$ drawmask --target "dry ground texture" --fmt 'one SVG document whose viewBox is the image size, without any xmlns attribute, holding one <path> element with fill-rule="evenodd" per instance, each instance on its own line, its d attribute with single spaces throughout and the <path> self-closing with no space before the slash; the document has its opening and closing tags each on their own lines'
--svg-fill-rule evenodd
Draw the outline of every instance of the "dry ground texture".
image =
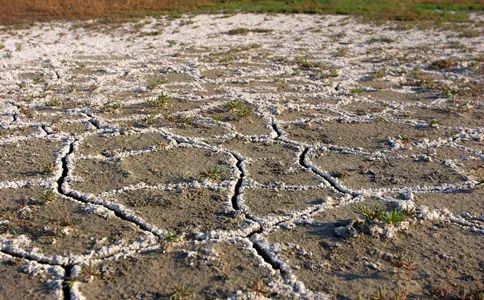
<svg viewBox="0 0 484 300">
<path fill-rule="evenodd" d="M 263 299 L 482 299 L 483 259 L 484 133 L 482 91 L 483 15 L 471 14 L 466 23 L 440 28 L 418 28 L 390 22 L 374 26 L 349 16 L 254 14 L 204 15 L 148 18 L 114 26 L 93 21 L 42 23 L 27 29 L 0 27 L 0 299 Z"/>
</svg>

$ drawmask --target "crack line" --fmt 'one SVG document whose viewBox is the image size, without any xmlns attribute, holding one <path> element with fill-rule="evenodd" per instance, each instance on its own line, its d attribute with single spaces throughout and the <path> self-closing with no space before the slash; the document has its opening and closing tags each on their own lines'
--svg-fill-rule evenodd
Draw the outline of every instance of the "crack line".
<svg viewBox="0 0 484 300">
<path fill-rule="evenodd" d="M 70 155 L 74 154 L 74 145 L 76 140 L 69 143 L 69 147 L 68 151 L 65 156 L 61 159 L 62 167 L 62 172 L 61 176 L 57 181 L 57 192 L 62 195 L 73 200 L 94 205 L 102 206 L 110 211 L 117 217 L 123 220 L 131 223 L 135 225 L 143 231 L 149 232 L 158 237 L 162 237 L 159 233 L 154 231 L 145 224 L 126 215 L 125 213 L 103 204 L 98 203 L 94 203 L 83 198 L 79 196 L 76 192 L 67 190 L 66 186 L 69 174 L 69 165 L 68 160 Z"/>
<path fill-rule="evenodd" d="M 234 188 L 234 193 L 231 199 L 231 203 L 234 210 L 239 210 L 240 212 L 241 208 L 238 202 L 238 198 L 241 193 L 241 189 L 245 176 L 244 172 L 242 168 L 242 164 L 244 160 L 235 155 L 233 155 L 237 160 L 236 166 L 240 173 L 239 177 L 236 184 Z"/>
<path fill-rule="evenodd" d="M 308 154 L 311 148 L 309 147 L 305 147 L 303 151 L 302 151 L 298 161 L 300 165 L 309 170 L 318 176 L 321 177 L 340 193 L 346 194 L 350 194 L 355 197 L 359 195 L 359 194 L 351 191 L 344 187 L 343 187 L 336 182 L 335 179 L 328 175 L 322 172 L 315 167 L 308 163 Z"/>
</svg>

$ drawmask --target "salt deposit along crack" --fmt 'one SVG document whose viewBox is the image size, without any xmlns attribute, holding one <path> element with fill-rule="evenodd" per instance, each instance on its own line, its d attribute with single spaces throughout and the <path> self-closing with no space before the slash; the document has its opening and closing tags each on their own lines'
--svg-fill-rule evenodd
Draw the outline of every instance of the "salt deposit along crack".
<svg viewBox="0 0 484 300">
<path fill-rule="evenodd" d="M 262 224 L 254 219 L 246 212 L 244 214 L 245 218 L 249 219 L 258 223 L 260 227 L 251 232 L 246 236 L 251 242 L 253 247 L 256 251 L 259 256 L 275 270 L 281 272 L 281 275 L 285 276 L 285 272 L 281 269 L 280 265 L 277 261 L 273 259 L 269 252 L 268 252 L 255 241 L 251 238 L 256 234 L 264 233 L 264 228 Z M 234 210 L 241 211 L 241 208 L 238 202 L 238 198 L 240 197 L 241 193 L 241 189 L 246 175 L 242 167 L 244 160 L 238 156 L 234 155 L 237 160 L 236 166 L 238 169 L 240 174 L 236 184 L 234 187 L 234 193 L 231 199 L 232 207 L 233 205 Z"/>
<path fill-rule="evenodd" d="M 310 147 L 305 147 L 301 153 L 301 154 L 298 161 L 299 161 L 300 165 L 321 177 L 326 181 L 334 188 L 338 191 L 344 194 L 350 194 L 355 197 L 359 195 L 358 194 L 350 191 L 346 188 L 337 183 L 334 178 L 329 175 L 322 172 L 317 168 L 310 163 L 308 156 L 311 149 Z"/>
<path fill-rule="evenodd" d="M 67 300 L 70 299 L 77 299 L 78 295 L 72 296 L 71 291 L 74 278 L 72 278 L 72 269 L 74 265 L 70 263 L 55 263 L 50 259 L 39 257 L 29 255 L 25 253 L 20 253 L 8 247 L 1 249 L 1 252 L 7 255 L 28 260 L 34 261 L 38 263 L 55 266 L 61 266 L 64 270 L 64 275 L 62 285 L 63 298 Z M 69 176 L 69 156 L 74 154 L 74 147 L 76 140 L 68 141 L 66 154 L 60 158 L 61 164 L 61 173 L 59 177 L 56 181 L 56 188 L 58 193 L 68 199 L 75 201 L 93 204 L 87 201 L 82 197 L 75 193 L 67 190 L 67 180 Z M 133 223 L 142 230 L 148 231 L 156 235 L 156 233 L 154 233 L 142 223 L 137 222 L 131 218 L 127 217 L 122 213 L 107 206 L 102 206 L 105 208 L 113 212 L 116 216 L 125 221 Z M 98 203 L 93 205 L 99 205 Z"/>
<path fill-rule="evenodd" d="M 64 270 L 64 274 L 61 288 L 63 295 L 63 299 L 68 300 L 72 299 L 71 294 L 69 280 L 71 280 L 71 270 L 73 266 L 68 264 L 58 263 L 59 264 L 53 263 L 50 259 L 38 258 L 40 257 L 30 256 L 25 253 L 19 253 L 13 249 L 8 248 L 2 248 L 1 252 L 9 256 L 15 257 L 32 261 L 34 261 L 40 264 L 44 264 L 54 266 L 61 266 Z M 61 159 L 62 163 L 62 170 L 61 175 L 56 182 L 57 188 L 58 193 L 70 198 L 68 195 L 64 195 L 61 187 L 64 182 L 68 172 L 67 165 L 66 157 L 74 150 L 71 142 L 69 145 L 69 150 L 63 158 Z"/>
<path fill-rule="evenodd" d="M 68 188 L 69 166 L 69 157 L 74 154 L 74 147 L 76 140 L 68 143 L 68 151 L 65 156 L 61 158 L 62 164 L 62 176 L 58 179 L 57 184 L 57 189 L 59 194 L 63 195 L 68 198 L 81 202 L 92 204 L 99 205 L 107 209 L 113 213 L 117 217 L 125 221 L 130 222 L 134 224 L 142 230 L 150 232 L 155 235 L 159 236 L 159 232 L 153 231 L 151 227 L 147 226 L 146 223 L 138 221 L 138 220 L 126 214 L 122 211 L 107 205 L 103 205 L 95 201 L 89 201 L 86 197 L 82 197 L 81 194 L 71 190 Z"/>
<path fill-rule="evenodd" d="M 232 197 L 231 198 L 232 207 L 236 210 L 241 210 L 241 208 L 238 202 L 238 196 L 239 198 L 241 188 L 244 181 L 245 174 L 242 168 L 243 159 L 239 157 L 234 155 L 234 156 L 237 160 L 236 166 L 240 174 L 234 187 L 234 192 Z"/>
</svg>

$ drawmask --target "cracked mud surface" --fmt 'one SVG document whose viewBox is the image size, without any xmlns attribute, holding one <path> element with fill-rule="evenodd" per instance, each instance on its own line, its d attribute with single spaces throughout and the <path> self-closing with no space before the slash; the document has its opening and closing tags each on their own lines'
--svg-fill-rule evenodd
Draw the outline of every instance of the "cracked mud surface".
<svg viewBox="0 0 484 300">
<path fill-rule="evenodd" d="M 0 297 L 14 299 L 109 299 L 210 298 L 355 299 L 375 294 L 380 287 L 403 292 L 410 299 L 435 297 L 446 288 L 482 290 L 483 196 L 483 137 L 482 68 L 483 38 L 465 37 L 450 30 L 402 28 L 392 22 L 378 26 L 339 16 L 241 14 L 232 16 L 212 15 L 184 16 L 178 19 L 150 18 L 116 27 L 94 23 L 47 23 L 27 29 L 0 29 L 0 118 Z M 366 234 L 343 240 L 334 233 L 344 220 L 357 218 L 353 205 L 374 201 L 385 204 L 416 207 L 423 217 L 388 240 Z M 482 16 L 472 15 L 468 27 L 482 33 Z M 266 29 L 242 34 L 227 34 L 230 28 Z"/>
</svg>

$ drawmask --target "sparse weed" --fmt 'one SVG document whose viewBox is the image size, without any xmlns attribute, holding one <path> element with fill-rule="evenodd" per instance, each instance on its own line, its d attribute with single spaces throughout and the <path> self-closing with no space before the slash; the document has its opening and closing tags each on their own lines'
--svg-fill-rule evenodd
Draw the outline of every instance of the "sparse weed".
<svg viewBox="0 0 484 300">
<path fill-rule="evenodd" d="M 366 299 L 375 300 L 406 300 L 408 295 L 408 291 L 404 288 L 397 288 L 393 293 L 389 291 L 384 287 L 380 286 L 375 292 L 367 297 L 363 297 L 362 295 L 359 295 L 357 299 L 360 300 Z"/>
<path fill-rule="evenodd" d="M 20 106 L 19 109 L 22 114 L 27 118 L 32 118 L 33 116 L 32 112 L 30 111 L 28 107 Z"/>
<path fill-rule="evenodd" d="M 436 119 L 432 119 L 428 124 L 428 126 L 432 128 L 436 128 L 440 125 L 440 121 Z"/>
<path fill-rule="evenodd" d="M 480 36 L 480 32 L 476 30 L 468 29 L 467 29 L 460 32 L 459 37 L 467 38 L 471 38 L 478 37 Z"/>
<path fill-rule="evenodd" d="M 211 118 L 218 124 L 220 124 L 223 120 L 222 116 L 218 114 L 216 115 L 215 115 Z"/>
<path fill-rule="evenodd" d="M 403 257 L 397 257 L 391 260 L 390 259 L 390 264 L 394 267 L 405 271 L 406 272 L 411 272 L 415 270 L 417 266 L 416 266 L 415 262 L 412 261 Z"/>
<path fill-rule="evenodd" d="M 100 275 L 99 269 L 90 263 L 89 264 L 83 267 L 80 273 L 80 278 L 84 281 L 86 282 L 90 280 L 94 277 L 99 277 Z"/>
<path fill-rule="evenodd" d="M 449 47 L 455 49 L 459 49 L 464 50 L 468 49 L 467 46 L 466 46 L 462 43 L 458 41 L 450 41 L 449 43 Z"/>
<path fill-rule="evenodd" d="M 147 88 L 150 90 L 152 90 L 161 85 L 165 84 L 168 81 L 165 78 L 161 77 L 156 77 L 149 80 L 148 79 Z"/>
<path fill-rule="evenodd" d="M 70 277 L 66 279 L 63 283 L 63 287 L 70 289 L 72 289 L 72 288 L 77 280 L 75 279 L 77 278 Z"/>
<path fill-rule="evenodd" d="M 330 175 L 337 178 L 344 178 L 349 176 L 351 174 L 347 171 L 334 171 L 333 173 L 332 171 Z"/>
<path fill-rule="evenodd" d="M 361 215 L 368 221 L 375 221 L 384 222 L 391 225 L 395 225 L 400 223 L 404 221 L 407 217 L 406 213 L 400 210 L 385 211 L 384 207 L 380 203 L 376 203 L 372 205 L 370 205 L 363 203 L 355 205 L 354 210 L 357 213 Z"/>
<path fill-rule="evenodd" d="M 11 222 L 7 222 L 9 221 L 1 223 L 0 224 L 0 233 L 8 233 L 13 235 L 17 235 L 20 234 L 20 228 L 16 225 Z"/>
<path fill-rule="evenodd" d="M 107 103 L 106 103 L 103 108 L 103 111 L 111 113 L 117 113 L 121 107 L 120 103 L 116 101 L 111 101 Z"/>
<path fill-rule="evenodd" d="M 369 76 L 371 80 L 373 80 L 380 79 L 384 77 L 386 73 L 386 70 L 384 68 L 380 68 L 382 69 L 379 69 L 374 72 Z"/>
<path fill-rule="evenodd" d="M 270 291 L 267 287 L 267 286 L 262 279 L 258 279 L 250 289 L 249 287 L 249 292 L 255 294 L 256 298 L 263 296 L 264 297 L 268 297 L 270 293 Z"/>
<path fill-rule="evenodd" d="M 157 36 L 161 34 L 161 32 L 156 30 L 155 31 L 145 32 L 141 35 L 146 36 Z"/>
<path fill-rule="evenodd" d="M 207 170 L 207 171 L 202 173 L 203 176 L 209 179 L 215 181 L 220 181 L 225 174 L 225 173 L 224 169 L 218 166 L 214 166 Z"/>
<path fill-rule="evenodd" d="M 342 31 L 338 33 L 331 36 L 331 38 L 335 41 L 340 40 L 347 36 L 346 32 Z"/>
<path fill-rule="evenodd" d="M 384 220 L 385 214 L 384 208 L 381 204 L 377 203 L 370 205 L 364 203 L 360 203 L 360 204 L 355 205 L 354 210 L 357 213 L 362 215 L 365 219 L 370 220 Z"/>
<path fill-rule="evenodd" d="M 145 121 L 147 125 L 151 126 L 155 124 L 156 120 L 158 119 L 157 116 L 149 115 L 145 117 L 144 121 Z"/>
<path fill-rule="evenodd" d="M 436 70 L 449 69 L 456 66 L 457 64 L 457 62 L 451 59 L 438 59 L 440 60 L 433 61 L 430 65 L 429 67 L 432 69 Z"/>
<path fill-rule="evenodd" d="M 169 300 L 182 300 L 191 299 L 193 298 L 194 290 L 190 285 L 180 284 L 176 284 L 178 285 L 175 285 L 174 291 L 170 296 Z"/>
<path fill-rule="evenodd" d="M 46 105 L 49 107 L 57 107 L 61 105 L 62 103 L 62 102 L 59 97 L 54 96 L 46 102 Z"/>
<path fill-rule="evenodd" d="M 349 55 L 349 49 L 345 47 L 342 47 L 338 49 L 337 50 L 335 54 L 336 57 L 345 57 Z"/>
<path fill-rule="evenodd" d="M 355 89 L 354 87 L 351 91 L 352 94 L 354 94 L 358 95 L 362 93 L 363 91 L 361 88 L 357 87 Z"/>
<path fill-rule="evenodd" d="M 57 196 L 54 190 L 50 189 L 43 193 L 41 197 L 41 200 L 47 203 L 55 201 L 57 198 Z"/>
<path fill-rule="evenodd" d="M 256 29 L 242 28 L 235 28 L 237 29 L 232 29 L 227 31 L 226 33 L 229 35 L 244 35 L 250 33 L 248 32 L 259 33 L 268 33 L 273 31 L 272 29 L 254 28 Z"/>
<path fill-rule="evenodd" d="M 247 28 L 235 28 L 237 29 L 232 29 L 227 31 L 226 33 L 229 35 L 236 35 L 247 34 L 250 30 Z"/>
<path fill-rule="evenodd" d="M 148 102 L 151 106 L 156 107 L 160 109 L 162 109 L 166 108 L 169 104 L 171 100 L 171 96 L 164 92 L 163 92 L 155 99 L 149 100 Z"/>
<path fill-rule="evenodd" d="M 280 80 L 276 81 L 277 90 L 280 91 L 288 91 L 289 89 L 289 83 L 288 85 L 287 81 L 283 80 Z"/>
<path fill-rule="evenodd" d="M 226 65 L 230 64 L 232 62 L 237 59 L 235 55 L 231 54 L 225 54 L 227 55 L 222 55 L 219 60 L 220 63 Z"/>
<path fill-rule="evenodd" d="M 177 124 L 182 127 L 187 128 L 187 127 L 191 127 L 193 123 L 193 121 L 190 117 L 184 116 L 178 116 L 176 120 Z"/>
<path fill-rule="evenodd" d="M 55 167 L 56 166 L 52 163 L 48 164 L 47 164 L 42 167 L 41 173 L 44 175 L 49 175 L 53 174 Z"/>
<path fill-rule="evenodd" d="M 417 69 L 413 72 L 413 75 L 416 81 L 415 84 L 425 89 L 437 91 L 441 93 L 443 95 L 449 98 L 453 98 L 455 95 L 459 94 L 459 90 L 453 88 L 444 83 L 434 80 L 432 77 L 424 75 L 421 70 Z"/>
<path fill-rule="evenodd" d="M 436 288 L 432 288 L 430 291 L 431 295 L 440 299 L 448 299 L 471 300 L 480 300 L 484 299 L 484 289 L 480 283 L 477 286 L 470 288 L 463 287 L 459 288 L 454 287 L 449 285 L 450 286 L 441 286 Z"/>
<path fill-rule="evenodd" d="M 406 216 L 405 215 L 404 213 L 398 210 L 393 210 L 389 212 L 386 212 L 384 216 L 384 221 L 388 224 L 395 225 L 400 223 L 404 221 Z"/>
<path fill-rule="evenodd" d="M 479 71 L 481 64 L 479 60 L 474 60 L 470 62 L 469 63 L 469 67 L 468 65 L 469 70 L 473 71 L 474 72 L 479 72 Z"/>
<path fill-rule="evenodd" d="M 400 142 L 404 145 L 408 145 L 412 143 L 412 139 L 409 137 L 405 135 L 399 135 L 398 138 Z"/>
<path fill-rule="evenodd" d="M 244 118 L 250 115 L 251 111 L 250 109 L 244 102 L 236 100 L 228 103 L 224 106 L 226 110 L 227 110 L 235 114 L 236 117 L 240 118 Z"/>
<path fill-rule="evenodd" d="M 459 94 L 459 90 L 453 88 L 445 84 L 440 84 L 440 87 L 438 88 L 444 97 L 451 98 L 451 99 L 455 97 L 455 96 Z"/>
<path fill-rule="evenodd" d="M 72 225 L 73 224 L 72 219 L 70 215 L 66 213 L 59 215 L 58 224 L 63 227 L 68 227 Z"/>
<path fill-rule="evenodd" d="M 132 30 L 137 32 L 141 30 L 146 24 L 143 22 L 138 23 L 134 24 L 132 28 L 134 29 Z"/>
<path fill-rule="evenodd" d="M 370 295 L 369 299 L 372 300 L 386 300 L 388 299 L 387 295 L 387 291 L 385 287 L 380 286 L 377 290 L 376 292 L 371 295 Z"/>
<path fill-rule="evenodd" d="M 306 70 L 315 69 L 320 67 L 320 64 L 314 62 L 310 62 L 307 57 L 300 57 L 296 58 L 295 62 L 299 68 L 299 69 Z"/>
<path fill-rule="evenodd" d="M 329 70 L 329 74 L 327 74 L 331 77 L 338 77 L 339 75 L 339 70 L 337 68 L 333 67 L 332 66 Z"/>
<path fill-rule="evenodd" d="M 190 25 L 194 23 L 194 21 L 190 19 L 191 20 L 184 20 L 180 21 L 180 26 L 185 26 Z"/>
<path fill-rule="evenodd" d="M 370 44 L 377 43 L 381 44 L 382 43 L 392 43 L 396 41 L 391 38 L 387 37 L 373 37 L 368 40 L 369 45 Z"/>
<path fill-rule="evenodd" d="M 167 19 L 171 21 L 172 20 L 180 19 L 182 16 L 182 14 L 178 11 L 169 11 L 167 17 Z"/>
<path fill-rule="evenodd" d="M 414 207 L 410 207 L 412 208 L 406 208 L 399 211 L 404 214 L 406 217 L 411 218 L 415 217 L 416 211 Z"/>
<path fill-rule="evenodd" d="M 97 84 L 93 83 L 89 85 L 81 88 L 80 90 L 86 92 L 92 92 L 96 90 L 97 88 L 98 90 L 98 88 Z"/>
<path fill-rule="evenodd" d="M 172 232 L 168 232 L 164 238 L 164 241 L 168 244 L 172 244 L 177 242 L 178 240 L 178 236 L 177 234 Z"/>
<path fill-rule="evenodd" d="M 43 78 L 42 74 L 38 74 L 38 73 L 33 75 L 32 79 L 31 79 L 34 84 L 40 84 L 44 82 L 44 78 Z"/>
</svg>

